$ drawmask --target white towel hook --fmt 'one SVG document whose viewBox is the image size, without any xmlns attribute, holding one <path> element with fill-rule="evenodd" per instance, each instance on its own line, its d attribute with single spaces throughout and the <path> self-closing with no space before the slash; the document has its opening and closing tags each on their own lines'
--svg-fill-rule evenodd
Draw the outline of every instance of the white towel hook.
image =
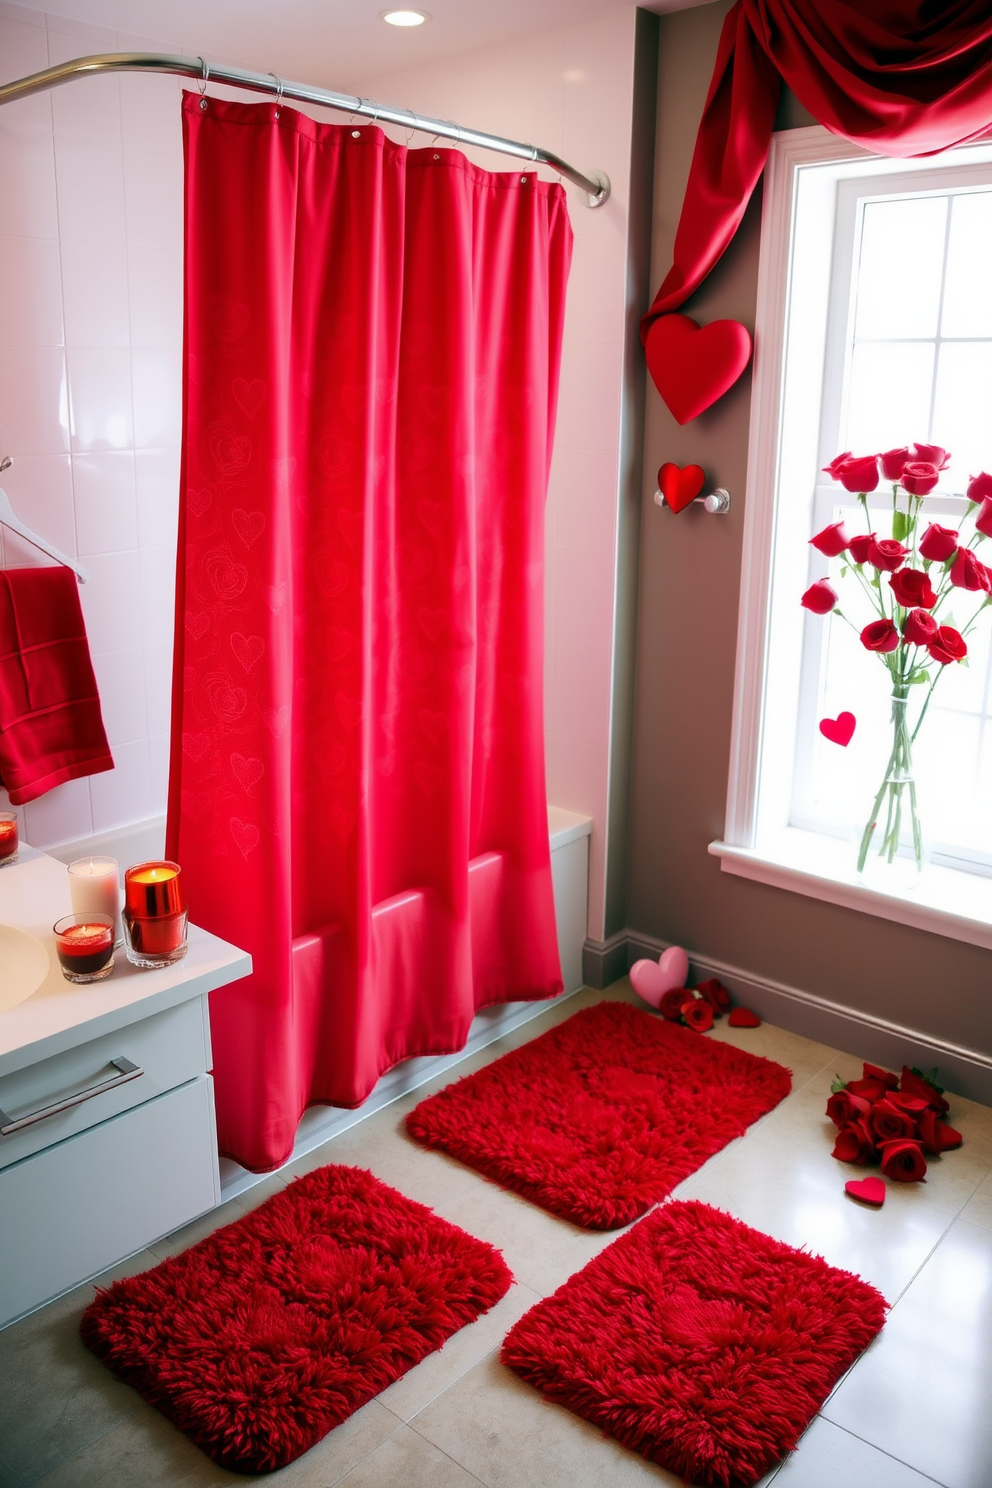
<svg viewBox="0 0 992 1488">
<path fill-rule="evenodd" d="M 16 517 L 5 491 L 0 487 L 0 523 L 34 546 L 74 572 L 80 583 L 86 582 L 90 576 L 87 570 L 30 529 Z M 0 472 L 9 468 L 13 462 L 9 456 L 5 456 L 0 462 Z"/>
</svg>

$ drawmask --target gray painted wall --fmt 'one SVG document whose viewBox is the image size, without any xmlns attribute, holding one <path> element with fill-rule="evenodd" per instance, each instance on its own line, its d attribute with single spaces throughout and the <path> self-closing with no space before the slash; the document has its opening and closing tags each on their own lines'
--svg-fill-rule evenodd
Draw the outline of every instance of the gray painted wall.
<svg viewBox="0 0 992 1488">
<path fill-rule="evenodd" d="M 674 942 L 753 989 L 767 983 L 785 984 L 865 1019 L 896 1025 L 973 1052 L 988 1069 L 992 1052 L 992 952 L 724 874 L 706 846 L 724 830 L 742 541 L 750 391 L 747 375 L 711 410 L 681 428 L 649 384 L 647 395 L 631 777 L 630 843 L 626 923 L 643 942 Z M 652 293 L 667 271 L 696 129 L 712 71 L 719 30 L 730 0 L 661 16 Z M 728 316 L 754 326 L 761 202 L 755 200 L 722 263 L 683 309 L 702 323 Z M 734 502 L 729 516 L 714 517 L 694 509 L 676 515 L 653 506 L 654 472 L 663 461 L 700 463 L 712 485 L 728 487 Z M 775 1020 L 839 1043 L 841 1026 L 848 1028 L 844 1046 L 872 1058 L 849 1019 L 813 1025 L 810 1003 L 777 1003 Z M 779 113 L 782 128 L 812 122 L 799 105 L 788 98 Z"/>
</svg>

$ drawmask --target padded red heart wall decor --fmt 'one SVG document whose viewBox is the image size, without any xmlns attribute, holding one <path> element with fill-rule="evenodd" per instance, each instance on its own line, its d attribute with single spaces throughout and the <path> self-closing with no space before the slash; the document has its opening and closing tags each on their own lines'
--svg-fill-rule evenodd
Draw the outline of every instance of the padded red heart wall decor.
<svg viewBox="0 0 992 1488">
<path fill-rule="evenodd" d="M 665 462 L 658 471 L 658 487 L 668 506 L 677 513 L 693 502 L 703 487 L 705 476 L 703 469 L 697 465 L 691 464 L 681 468 L 670 462 Z"/>
<path fill-rule="evenodd" d="M 752 351 L 751 337 L 745 326 L 733 320 L 719 320 L 701 327 L 687 315 L 671 314 L 661 316 L 652 323 L 645 341 L 645 355 L 649 372 L 662 398 L 678 422 L 684 424 L 695 418 L 726 393 L 747 367 Z"/>
</svg>

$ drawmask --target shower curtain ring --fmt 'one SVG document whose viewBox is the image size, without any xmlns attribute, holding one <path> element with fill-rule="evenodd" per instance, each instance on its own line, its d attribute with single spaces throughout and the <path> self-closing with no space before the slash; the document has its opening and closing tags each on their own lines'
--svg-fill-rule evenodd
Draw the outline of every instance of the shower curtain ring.
<svg viewBox="0 0 992 1488">
<path fill-rule="evenodd" d="M 277 121 L 280 118 L 281 106 L 284 88 L 284 81 L 276 74 L 270 71 L 268 75 L 276 81 L 277 89 L 276 106 L 274 116 Z"/>
<path fill-rule="evenodd" d="M 417 129 L 419 116 L 413 111 L 408 109 L 407 111 L 413 121 L 407 132 L 406 141 L 406 147 L 409 148 L 413 137 Z"/>
<path fill-rule="evenodd" d="M 200 62 L 202 71 L 202 79 L 199 81 L 198 86 L 200 97 L 200 107 L 201 111 L 205 111 L 207 107 L 206 90 L 209 79 L 209 66 L 203 56 L 198 56 L 197 60 Z"/>
</svg>

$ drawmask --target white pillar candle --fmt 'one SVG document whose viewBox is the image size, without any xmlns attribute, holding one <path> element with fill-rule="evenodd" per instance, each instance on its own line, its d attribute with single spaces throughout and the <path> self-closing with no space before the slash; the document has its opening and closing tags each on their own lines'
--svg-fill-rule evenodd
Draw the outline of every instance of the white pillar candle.
<svg viewBox="0 0 992 1488">
<path fill-rule="evenodd" d="M 114 919 L 114 944 L 122 944 L 123 934 L 120 910 L 121 899 L 118 860 L 107 857 L 90 857 L 73 861 L 68 868 L 70 893 L 73 912 L 77 914 L 95 913 L 108 915 Z"/>
</svg>

